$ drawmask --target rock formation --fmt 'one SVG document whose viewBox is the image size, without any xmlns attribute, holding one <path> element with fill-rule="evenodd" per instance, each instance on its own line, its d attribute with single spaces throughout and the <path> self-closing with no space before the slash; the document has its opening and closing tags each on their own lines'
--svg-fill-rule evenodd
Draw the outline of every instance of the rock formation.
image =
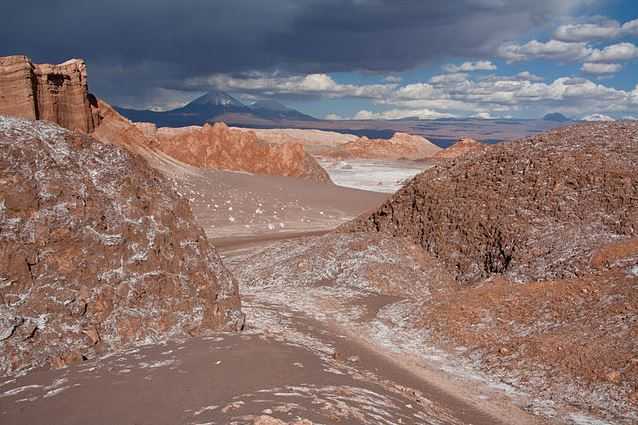
<svg viewBox="0 0 638 425">
<path fill-rule="evenodd" d="M 638 232 L 638 123 L 612 123 L 584 124 L 559 129 L 524 140 L 486 147 L 476 153 L 441 163 L 417 176 L 378 210 L 344 227 L 351 231 L 379 231 L 410 238 L 445 263 L 460 282 L 472 282 L 500 273 L 516 282 L 574 277 L 593 269 L 589 259 L 597 247 L 610 242 L 635 237 Z"/>
<path fill-rule="evenodd" d="M 342 159 L 358 158 L 359 159 L 377 159 L 396 160 L 400 159 L 417 160 L 431 157 L 438 153 L 441 149 L 426 139 L 420 136 L 411 135 L 404 133 L 395 133 L 391 139 L 370 139 L 366 137 L 361 137 L 353 141 L 341 145 L 330 151 L 325 153 L 326 156 Z"/>
<path fill-rule="evenodd" d="M 248 132 L 254 132 L 259 140 L 269 143 L 276 144 L 290 144 L 299 143 L 303 145 L 306 151 L 312 154 L 321 155 L 326 152 L 333 150 L 339 146 L 349 142 L 355 141 L 358 137 L 354 135 L 322 130 L 310 129 L 296 129 L 292 128 L 278 129 L 251 129 L 235 127 L 230 128 Z"/>
<path fill-rule="evenodd" d="M 98 142 L 82 133 L 68 131 L 46 122 L 0 117 L 0 375 L 33 366 L 59 366 L 95 356 L 101 351 L 136 343 L 200 334 L 213 330 L 236 328 L 243 326 L 237 284 L 224 267 L 200 227 L 195 224 L 188 202 L 177 194 L 173 186 L 141 158 L 117 146 Z"/>
<path fill-rule="evenodd" d="M 211 125 L 207 124 L 202 127 L 168 128 L 159 128 L 156 134 L 157 148 L 163 152 L 185 163 L 200 167 L 220 169 L 235 171 L 245 171 L 257 174 L 280 176 L 300 177 L 319 182 L 331 182 L 327 172 L 318 164 L 316 160 L 306 153 L 302 145 L 297 143 L 277 145 L 259 141 L 254 133 L 232 130 L 222 122 Z"/>
<path fill-rule="evenodd" d="M 100 116 L 100 124 L 91 135 L 98 140 L 105 143 L 115 144 L 126 148 L 130 151 L 138 153 L 143 153 L 150 150 L 153 146 L 157 144 L 154 138 L 156 131 L 154 124 L 138 123 L 133 123 L 119 114 L 116 110 L 104 101 L 98 100 L 98 108 Z"/>
<path fill-rule="evenodd" d="M 244 171 L 257 174 L 298 177 L 320 182 L 331 182 L 328 174 L 315 159 L 305 152 L 303 146 L 297 143 L 278 145 L 259 141 L 254 133 L 231 129 L 222 123 L 200 127 L 196 126 L 179 128 L 157 128 L 151 123 L 132 123 L 122 116 L 113 108 L 101 100 L 99 104 L 101 123 L 93 134 L 99 140 L 124 146 L 131 150 L 137 151 L 149 149 L 159 151 L 181 162 L 198 167 L 236 171 Z"/>
<path fill-rule="evenodd" d="M 462 138 L 454 144 L 447 148 L 436 153 L 433 157 L 435 159 L 447 159 L 456 158 L 469 152 L 479 150 L 483 145 L 479 142 L 473 139 L 469 138 Z"/>
<path fill-rule="evenodd" d="M 34 120 L 45 120 L 53 122 L 68 129 L 90 132 L 99 124 L 95 98 L 89 95 L 88 91 L 86 66 L 83 60 L 73 59 L 59 65 L 44 64 L 40 65 L 34 64 L 25 56 L 0 57 L 0 115 L 16 116 Z"/>
</svg>

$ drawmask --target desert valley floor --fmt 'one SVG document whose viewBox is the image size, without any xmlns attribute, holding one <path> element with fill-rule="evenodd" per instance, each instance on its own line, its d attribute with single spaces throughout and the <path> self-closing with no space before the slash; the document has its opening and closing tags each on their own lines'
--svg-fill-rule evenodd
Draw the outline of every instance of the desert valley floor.
<svg viewBox="0 0 638 425">
<path fill-rule="evenodd" d="M 381 205 L 402 182 L 430 165 L 406 161 L 322 160 L 330 175 L 341 186 L 291 178 L 195 168 L 156 152 L 147 152 L 146 160 L 172 180 L 178 191 L 192 203 L 195 217 L 218 249 L 228 269 L 238 278 L 246 320 L 245 331 L 137 346 L 57 370 L 38 370 L 0 382 L 0 418 L 4 424 L 49 424 L 52 414 L 58 424 L 264 424 L 293 423 L 386 424 L 532 424 L 557 423 L 600 424 L 577 409 L 562 403 L 551 403 L 527 393 L 514 381 L 485 375 L 469 362 L 435 347 L 424 330 L 411 323 L 424 293 L 418 286 L 439 272 L 416 246 L 377 237 L 332 233 L 333 228 Z"/>
<path fill-rule="evenodd" d="M 255 176 L 247 173 L 197 169 L 158 154 L 146 158 L 176 182 L 176 186 L 193 204 L 194 215 L 216 246 L 229 269 L 239 277 L 247 328 L 240 334 L 228 333 L 133 348 L 59 370 L 38 371 L 0 382 L 0 417 L 5 424 L 49 424 L 53 414 L 60 424 L 252 424 L 276 424 L 274 417 L 301 424 L 303 419 L 319 423 L 366 424 L 539 424 L 544 422 L 523 411 L 532 402 L 505 385 L 495 384 L 446 358 L 444 353 L 418 346 L 419 333 L 404 322 L 409 313 L 410 299 L 395 288 L 375 289 L 366 278 L 356 279 L 373 260 L 381 265 L 384 260 L 365 250 L 365 237 L 337 236 L 339 252 L 318 251 L 325 257 L 304 257 L 304 247 L 322 243 L 332 229 L 366 211 L 378 207 L 402 181 L 420 171 L 419 165 L 403 162 L 371 161 L 327 162 L 327 168 L 336 181 L 351 187 L 375 188 L 376 192 L 310 182 L 288 177 Z M 325 276 L 292 276 L 275 284 L 259 284 L 259 271 L 291 259 L 295 261 L 324 261 Z M 351 283 L 336 280 L 333 268 L 343 268 L 354 274 Z M 399 278 L 413 278 L 410 261 L 397 265 L 404 274 Z M 402 246 L 389 247 L 409 259 L 417 253 L 402 252 Z"/>
</svg>

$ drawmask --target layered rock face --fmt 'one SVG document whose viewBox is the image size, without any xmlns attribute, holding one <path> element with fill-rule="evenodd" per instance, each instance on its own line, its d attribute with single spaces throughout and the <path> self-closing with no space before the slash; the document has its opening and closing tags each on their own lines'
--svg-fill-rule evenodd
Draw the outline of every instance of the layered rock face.
<svg viewBox="0 0 638 425">
<path fill-rule="evenodd" d="M 462 138 L 451 146 L 445 149 L 440 151 L 433 156 L 433 158 L 438 159 L 449 159 L 456 158 L 470 152 L 478 150 L 482 147 L 481 143 L 473 139 L 469 138 Z"/>
<path fill-rule="evenodd" d="M 154 138 L 158 141 L 157 148 L 163 152 L 185 163 L 199 167 L 219 169 L 234 171 L 245 171 L 257 174 L 280 176 L 300 177 L 319 182 L 331 182 L 328 174 L 318 163 L 315 159 L 306 153 L 302 145 L 297 143 L 276 145 L 259 141 L 255 133 L 229 129 L 224 123 L 217 123 L 211 126 L 207 124 L 202 127 L 168 128 L 159 128 Z"/>
<path fill-rule="evenodd" d="M 400 159 L 417 160 L 432 157 L 442 149 L 420 136 L 416 136 L 403 133 L 395 133 L 391 139 L 370 139 L 366 137 L 361 137 L 353 141 L 343 144 L 332 150 L 325 153 L 324 155 L 336 158 L 343 159 L 355 158 L 362 159 L 379 159 L 396 160 Z"/>
<path fill-rule="evenodd" d="M 99 352 L 139 342 L 152 342 L 166 338 L 201 334 L 207 331 L 242 327 L 238 286 L 193 218 L 187 201 L 180 197 L 168 181 L 148 166 L 145 160 L 117 146 L 100 143 L 82 133 L 74 133 L 45 122 L 0 117 L 0 375 L 33 366 L 58 366 L 96 356 Z"/>
<path fill-rule="evenodd" d="M 472 282 L 497 274 L 503 274 L 515 282 L 573 277 L 592 270 L 590 259 L 596 248 L 608 243 L 635 237 L 638 232 L 638 123 L 619 123 L 587 124 L 568 127 L 521 141 L 486 147 L 476 153 L 439 164 L 416 177 L 378 210 L 344 227 L 346 231 L 379 231 L 410 238 L 445 263 L 461 282 Z"/>
<path fill-rule="evenodd" d="M 95 99 L 89 95 L 87 81 L 86 65 L 83 60 L 73 59 L 59 65 L 44 64 L 40 65 L 34 64 L 25 56 L 0 57 L 0 115 L 16 116 L 34 120 L 45 120 L 53 122 L 68 129 L 91 132 L 99 123 Z"/>
</svg>

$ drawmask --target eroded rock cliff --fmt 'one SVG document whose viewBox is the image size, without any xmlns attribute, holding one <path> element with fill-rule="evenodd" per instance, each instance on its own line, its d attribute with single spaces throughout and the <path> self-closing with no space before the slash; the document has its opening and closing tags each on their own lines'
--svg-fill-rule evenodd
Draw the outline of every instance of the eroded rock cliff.
<svg viewBox="0 0 638 425">
<path fill-rule="evenodd" d="M 99 101 L 99 109 L 101 117 L 101 125 L 92 134 L 99 140 L 124 146 L 131 150 L 148 149 L 157 150 L 184 163 L 198 167 L 234 171 L 242 171 L 265 175 L 299 177 L 318 182 L 331 182 L 329 175 L 312 156 L 307 153 L 302 145 L 297 143 L 276 145 L 260 141 L 253 132 L 231 129 L 222 123 L 211 125 L 176 128 L 157 128 L 151 123 L 132 123 L 103 101 Z"/>
<path fill-rule="evenodd" d="M 207 124 L 201 127 L 169 128 L 159 128 L 155 136 L 158 143 L 157 147 L 165 153 L 185 163 L 204 168 L 211 168 L 235 171 L 245 171 L 257 174 L 280 176 L 300 177 L 319 182 L 331 182 L 328 174 L 318 163 L 315 159 L 305 152 L 304 147 L 299 143 L 277 145 L 259 141 L 255 133 L 229 129 L 223 122 L 212 125 Z"/>
<path fill-rule="evenodd" d="M 45 120 L 53 122 L 68 129 L 90 132 L 99 124 L 95 98 L 89 95 L 85 61 L 78 59 L 73 59 L 59 65 L 41 64 L 33 64 L 30 59 L 25 56 L 0 57 L 0 115 L 7 115 L 36 120 Z"/>
<path fill-rule="evenodd" d="M 115 145 L 101 143 L 79 132 L 71 132 L 46 122 L 0 117 L 0 376 L 29 366 L 58 366 L 96 356 L 99 352 L 131 344 L 199 334 L 212 330 L 242 327 L 242 320 L 237 283 L 222 265 L 218 255 L 194 220 L 188 203 L 163 176 L 148 166 L 145 160 Z"/>
</svg>

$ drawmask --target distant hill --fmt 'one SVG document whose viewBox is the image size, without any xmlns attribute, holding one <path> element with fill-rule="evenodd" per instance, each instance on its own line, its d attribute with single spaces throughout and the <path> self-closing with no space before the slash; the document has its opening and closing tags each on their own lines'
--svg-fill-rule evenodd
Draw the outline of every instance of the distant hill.
<svg viewBox="0 0 638 425">
<path fill-rule="evenodd" d="M 272 100 L 261 100 L 263 101 L 258 101 L 249 106 L 252 111 L 261 118 L 268 118 L 278 120 L 297 120 L 302 121 L 313 120 L 317 120 L 316 118 L 302 113 L 294 109 L 288 107 L 279 102 Z"/>
<path fill-rule="evenodd" d="M 547 121 L 558 122 L 568 122 L 572 121 L 571 119 L 560 113 L 547 113 L 543 118 L 543 120 Z"/>
<path fill-rule="evenodd" d="M 160 127 L 180 127 L 194 125 L 202 125 L 207 122 L 222 121 L 228 121 L 228 117 L 239 117 L 246 121 L 266 124 L 270 123 L 274 124 L 282 120 L 307 121 L 317 120 L 315 118 L 288 107 L 276 101 L 259 101 L 249 106 L 222 91 L 211 91 L 182 107 L 167 111 L 160 112 L 148 110 L 138 110 L 116 107 L 119 113 L 134 122 L 151 122 Z"/>
</svg>

